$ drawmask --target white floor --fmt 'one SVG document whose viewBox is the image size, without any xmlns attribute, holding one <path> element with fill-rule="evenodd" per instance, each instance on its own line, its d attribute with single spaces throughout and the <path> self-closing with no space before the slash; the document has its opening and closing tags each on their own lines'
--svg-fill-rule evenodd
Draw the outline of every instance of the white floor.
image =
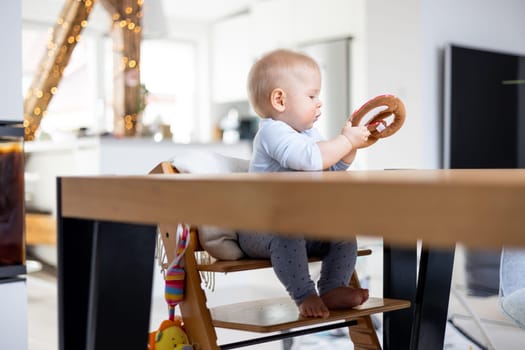
<svg viewBox="0 0 525 350">
<path fill-rule="evenodd" d="M 55 269 L 45 264 L 42 270 L 28 274 L 27 281 L 29 306 L 28 311 L 29 350 L 57 350 L 57 290 Z M 208 292 L 208 301 L 210 305 L 224 304 L 236 300 L 286 295 L 270 270 L 263 272 L 245 272 L 216 277 L 215 292 Z M 525 348 L 525 330 L 516 327 L 503 316 L 499 309 L 496 297 L 484 298 L 467 297 L 457 286 L 460 296 L 466 300 L 468 306 L 480 318 L 494 349 L 516 350 Z M 485 348 L 489 348 L 483 334 L 469 316 L 468 311 L 453 294 L 450 300 L 449 315 L 460 328 L 476 340 L 471 341 L 449 323 L 447 327 L 445 349 L 460 350 L 478 350 L 477 342 Z M 292 350 L 327 349 L 353 349 L 346 332 L 339 330 L 294 338 Z M 370 289 L 371 295 L 381 295 L 380 274 L 377 270 L 377 266 L 382 266 L 380 249 L 372 244 L 374 252 L 372 256 L 359 259 L 358 270 L 361 276 L 367 276 L 365 282 Z M 159 272 L 155 278 L 152 304 L 151 323 L 150 329 L 154 330 L 167 315 L 163 293 L 163 283 Z M 218 330 L 219 345 L 237 340 L 243 336 L 236 332 Z M 461 249 L 457 250 L 454 283 L 458 285 L 461 278 Z M 245 348 L 255 350 L 282 349 L 281 343 L 273 342 Z"/>
</svg>

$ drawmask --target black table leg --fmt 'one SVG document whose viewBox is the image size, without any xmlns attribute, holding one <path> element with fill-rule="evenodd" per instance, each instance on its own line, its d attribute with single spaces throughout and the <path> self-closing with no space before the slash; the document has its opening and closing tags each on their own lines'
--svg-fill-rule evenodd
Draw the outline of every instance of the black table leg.
<svg viewBox="0 0 525 350">
<path fill-rule="evenodd" d="M 410 308 L 386 313 L 383 314 L 383 350 L 406 350 L 410 348 L 411 334 L 414 315 L 416 295 L 417 269 L 417 248 L 395 248 L 385 245 L 384 248 L 383 281 L 383 293 L 385 298 L 393 298 L 409 300 L 412 304 Z"/>
<path fill-rule="evenodd" d="M 406 349 L 443 350 L 444 340 L 447 318 L 454 257 L 454 249 L 422 249 L 419 262 L 419 273 L 416 278 L 417 258 L 417 249 L 401 249 L 384 246 L 384 296 L 409 300 L 413 303 L 411 308 L 383 314 L 383 346 L 384 350 Z"/>
<path fill-rule="evenodd" d="M 81 350 L 132 349 L 142 350 L 146 348 L 149 327 L 155 243 L 156 243 L 156 226 L 124 224 L 67 218 L 62 217 L 59 202 L 58 219 L 58 246 L 59 346 L 61 350 L 77 349 Z"/>
<path fill-rule="evenodd" d="M 150 315 L 156 226 L 131 225 L 105 222 L 92 222 L 86 220 L 62 219 L 61 245 L 59 263 L 59 302 L 60 349 L 79 349 L 96 350 L 121 348 L 145 350 L 147 343 Z"/>
<path fill-rule="evenodd" d="M 61 219 L 59 214 L 58 225 L 57 255 L 58 259 L 58 307 L 59 349 L 86 349 L 86 337 L 90 284 L 94 222 L 89 220 Z M 64 236 L 64 232 L 69 233 Z"/>
<path fill-rule="evenodd" d="M 143 350 L 147 345 L 150 314 L 154 256 L 156 237 L 156 226 L 129 225 L 105 222 L 99 222 L 94 245 L 90 295 L 90 314 L 88 314 L 88 349 L 132 349 Z"/>
<path fill-rule="evenodd" d="M 454 256 L 454 248 L 446 250 L 430 249 L 422 249 L 420 260 L 420 264 L 416 302 L 416 311 L 413 325 L 411 349 L 440 350 L 444 349 L 444 340 L 448 311 L 451 281 L 453 268 Z"/>
</svg>

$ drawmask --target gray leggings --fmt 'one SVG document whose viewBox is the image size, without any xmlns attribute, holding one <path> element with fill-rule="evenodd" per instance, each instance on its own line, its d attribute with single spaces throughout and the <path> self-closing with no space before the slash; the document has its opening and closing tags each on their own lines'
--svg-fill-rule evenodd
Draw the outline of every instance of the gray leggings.
<svg viewBox="0 0 525 350">
<path fill-rule="evenodd" d="M 240 232 L 238 236 L 239 246 L 248 257 L 270 259 L 276 275 L 297 305 L 301 304 L 306 297 L 317 293 L 309 272 L 308 257 L 319 257 L 322 261 L 320 278 L 317 285 L 320 296 L 336 287 L 347 286 L 355 267 L 357 252 L 357 245 L 354 237 L 346 241 L 325 241 L 305 239 L 300 236 L 289 236 L 266 233 Z"/>
</svg>

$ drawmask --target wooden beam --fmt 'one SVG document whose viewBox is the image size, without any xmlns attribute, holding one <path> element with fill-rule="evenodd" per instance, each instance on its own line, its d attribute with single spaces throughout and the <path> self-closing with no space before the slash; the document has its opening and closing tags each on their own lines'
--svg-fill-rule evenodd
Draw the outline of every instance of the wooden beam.
<svg viewBox="0 0 525 350">
<path fill-rule="evenodd" d="M 55 24 L 47 45 L 47 50 L 42 58 L 36 74 L 24 100 L 24 116 L 25 140 L 33 140 L 42 118 L 45 116 L 48 106 L 51 100 L 56 93 L 65 68 L 67 65 L 73 51 L 80 39 L 80 35 L 83 29 L 87 24 L 87 20 L 94 4 L 94 0 L 66 0 L 63 8 Z"/>
<path fill-rule="evenodd" d="M 142 92 L 140 82 L 140 48 L 142 36 L 142 30 L 141 23 L 143 15 L 142 9 L 143 5 L 143 0 L 101 0 L 102 4 L 110 14 L 113 21 L 111 32 L 113 41 L 114 63 L 114 133 L 126 136 L 134 136 L 139 132 Z"/>
</svg>

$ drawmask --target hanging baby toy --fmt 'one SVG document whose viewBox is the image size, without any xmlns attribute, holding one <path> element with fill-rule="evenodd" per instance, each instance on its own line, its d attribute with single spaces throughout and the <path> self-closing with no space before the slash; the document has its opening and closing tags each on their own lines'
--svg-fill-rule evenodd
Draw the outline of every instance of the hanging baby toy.
<svg viewBox="0 0 525 350">
<path fill-rule="evenodd" d="M 169 320 L 174 321 L 174 314 L 175 306 L 179 304 L 184 298 L 184 285 L 185 273 L 184 269 L 181 265 L 182 259 L 190 241 L 189 229 L 189 225 L 180 224 L 177 228 L 177 240 L 175 258 L 168 267 L 165 276 L 165 298 L 168 305 L 169 313 Z"/>
<path fill-rule="evenodd" d="M 169 319 L 162 322 L 158 330 L 150 333 L 148 345 L 148 350 L 189 350 L 193 349 L 184 330 L 184 327 L 180 318 L 175 316 L 175 307 L 184 299 L 184 290 L 185 272 L 182 263 L 182 259 L 190 241 L 190 230 L 188 225 L 183 224 L 179 224 L 176 233 L 177 239 L 175 257 L 165 271 L 165 299 L 168 305 L 168 311 Z"/>
</svg>

